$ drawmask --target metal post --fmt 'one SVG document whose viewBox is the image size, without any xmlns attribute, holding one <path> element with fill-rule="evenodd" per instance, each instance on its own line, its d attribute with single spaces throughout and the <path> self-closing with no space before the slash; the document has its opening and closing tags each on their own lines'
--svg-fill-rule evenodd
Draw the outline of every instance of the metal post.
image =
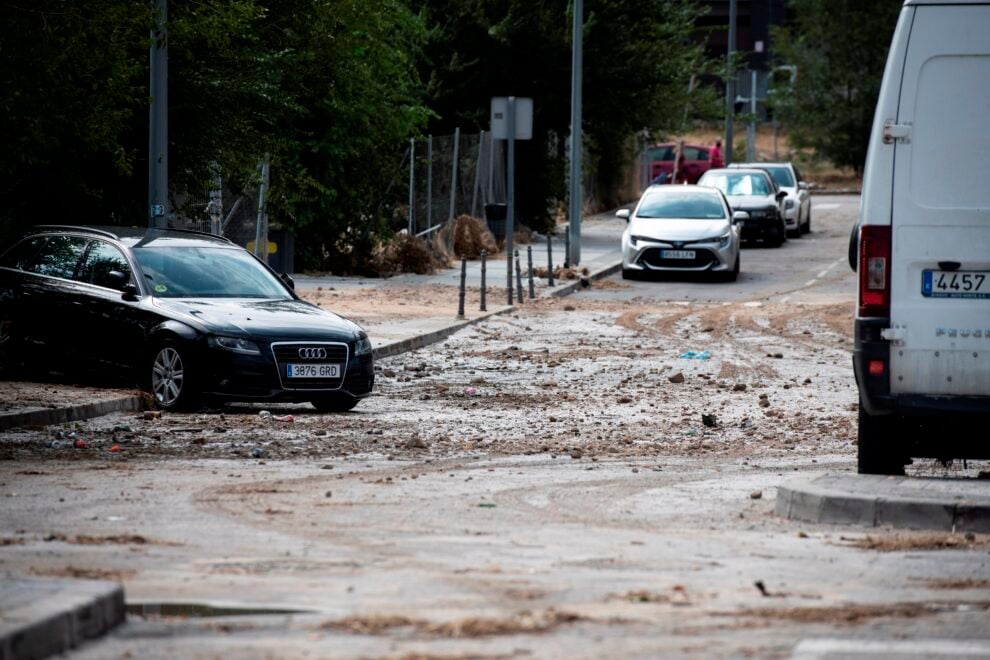
<svg viewBox="0 0 990 660">
<path fill-rule="evenodd" d="M 269 182 L 269 156 L 266 154 L 260 166 L 261 172 L 261 181 L 259 185 L 259 194 L 254 252 L 255 256 L 260 258 L 267 263 L 267 232 L 263 230 L 266 219 L 266 195 Z"/>
<path fill-rule="evenodd" d="M 746 162 L 756 162 L 756 123 L 758 72 L 751 69 L 750 99 L 750 110 L 751 116 L 747 128 L 747 137 Z"/>
<path fill-rule="evenodd" d="M 483 249 L 480 254 L 481 262 L 481 276 L 480 299 L 480 311 L 484 312 L 487 311 L 486 302 L 486 281 L 487 259 L 487 252 Z"/>
<path fill-rule="evenodd" d="M 513 235 L 514 231 L 515 171 L 515 96 L 509 96 L 507 100 L 508 177 L 507 204 L 507 212 L 505 242 L 507 265 L 507 290 L 508 304 L 513 305 Z"/>
<path fill-rule="evenodd" d="M 583 0 L 573 0 L 572 57 L 571 132 L 570 193 L 569 227 L 570 243 L 568 249 L 568 260 L 573 263 L 580 263 L 582 196 L 582 68 Z"/>
<path fill-rule="evenodd" d="M 455 196 L 458 182 L 458 178 L 460 127 L 455 128 L 452 173 L 452 178 L 450 195 L 449 216 L 448 220 L 453 220 L 455 213 Z"/>
<path fill-rule="evenodd" d="M 734 54 L 736 47 L 737 0 L 730 0 L 728 35 L 726 93 L 725 145 L 724 158 L 726 166 L 733 162 L 734 103 L 736 94 L 735 86 Z"/>
<path fill-rule="evenodd" d="M 479 134 L 478 154 L 472 198 L 471 211 L 471 216 L 477 218 L 478 216 L 477 207 L 478 193 L 480 182 L 481 171 L 484 140 L 485 131 L 483 129 Z"/>
<path fill-rule="evenodd" d="M 466 270 L 467 258 L 462 256 L 461 259 L 461 273 L 460 278 L 459 301 L 457 318 L 461 319 L 465 318 L 465 300 L 466 278 Z"/>
<path fill-rule="evenodd" d="M 552 236 L 548 231 L 547 238 L 547 247 L 548 269 L 548 286 L 552 287 L 555 286 L 553 268 L 552 245 Z"/>
<path fill-rule="evenodd" d="M 535 298 L 535 288 L 533 272 L 533 264 L 532 245 L 527 245 L 528 263 L 528 276 L 529 296 L 530 300 Z"/>
<path fill-rule="evenodd" d="M 521 265 L 518 250 L 515 250 L 515 263 L 517 287 L 517 300 L 521 305 L 523 302 L 523 291 L 521 275 Z"/>
<path fill-rule="evenodd" d="M 565 253 L 563 266 L 565 269 L 571 267 L 571 264 L 569 256 L 570 254 L 570 236 L 569 232 L 565 232 Z"/>
<path fill-rule="evenodd" d="M 411 236 L 415 234 L 415 138 L 410 138 L 410 160 L 409 183 L 408 229 L 408 234 Z"/>
<path fill-rule="evenodd" d="M 432 192 L 433 168 L 433 135 L 428 135 L 427 158 L 427 165 L 428 169 L 427 176 L 427 191 L 426 195 L 427 207 L 427 229 L 433 228 L 432 217 L 432 209 L 433 205 Z"/>
<path fill-rule="evenodd" d="M 155 0 L 156 22 L 152 32 L 152 42 L 150 48 L 150 86 L 151 102 L 149 114 L 149 162 L 148 217 L 149 227 L 167 227 L 169 210 L 168 205 L 168 48 L 166 27 L 168 18 L 167 13 L 167 0 Z"/>
</svg>

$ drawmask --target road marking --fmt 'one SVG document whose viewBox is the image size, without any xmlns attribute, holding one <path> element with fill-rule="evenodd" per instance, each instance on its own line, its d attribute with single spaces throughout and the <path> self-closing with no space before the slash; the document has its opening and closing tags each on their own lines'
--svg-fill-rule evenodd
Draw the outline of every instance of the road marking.
<svg viewBox="0 0 990 660">
<path fill-rule="evenodd" d="M 841 205 L 837 203 L 818 203 L 814 205 L 815 210 L 830 210 L 835 209 L 840 207 Z"/>
</svg>

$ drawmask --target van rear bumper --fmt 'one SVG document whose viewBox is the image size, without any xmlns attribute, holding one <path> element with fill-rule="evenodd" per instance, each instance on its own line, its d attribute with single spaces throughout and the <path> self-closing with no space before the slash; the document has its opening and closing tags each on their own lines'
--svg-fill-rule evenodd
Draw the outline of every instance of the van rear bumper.
<svg viewBox="0 0 990 660">
<path fill-rule="evenodd" d="M 881 332 L 889 326 L 889 320 L 884 318 L 856 318 L 855 323 L 855 346 L 853 354 L 853 367 L 861 401 L 867 413 L 874 415 L 894 414 L 913 416 L 970 415 L 990 417 L 990 396 L 957 396 L 914 394 L 891 394 L 889 385 L 890 345 L 888 341 L 881 338 Z M 882 374 L 870 375 L 869 364 L 874 360 L 883 362 L 884 369 Z"/>
</svg>

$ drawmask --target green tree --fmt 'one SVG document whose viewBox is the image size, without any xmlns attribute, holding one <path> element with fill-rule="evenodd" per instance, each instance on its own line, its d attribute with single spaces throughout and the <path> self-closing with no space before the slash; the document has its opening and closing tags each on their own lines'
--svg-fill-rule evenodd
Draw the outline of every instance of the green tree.
<svg viewBox="0 0 990 660">
<path fill-rule="evenodd" d="M 849 166 L 860 175 L 864 166 L 871 127 L 888 49 L 902 0 L 884 0 L 864 3 L 858 0 L 788 0 L 797 21 L 791 30 L 778 30 L 774 34 L 778 63 L 796 65 L 798 69 L 797 81 L 792 91 L 775 90 L 776 108 L 790 129 L 792 143 L 799 147 L 811 147 L 838 166 Z"/>
<path fill-rule="evenodd" d="M 490 97 L 512 95 L 534 97 L 534 140 L 517 144 L 517 158 L 524 175 L 517 180 L 517 200 L 520 218 L 534 226 L 542 227 L 556 201 L 566 197 L 566 138 L 569 134 L 571 81 L 571 6 L 567 0 L 410 0 L 430 29 L 422 77 L 428 81 L 429 104 L 436 115 L 429 128 L 434 133 L 452 132 L 457 125 L 466 130 L 487 129 Z M 586 170 L 595 176 L 598 196 L 605 204 L 617 201 L 617 190 L 630 156 L 629 138 L 642 131 L 661 133 L 681 128 L 690 76 L 704 71 L 701 47 L 691 41 L 694 20 L 699 10 L 694 3 L 665 0 L 590 0 L 585 3 L 583 126 L 587 143 Z M 695 109 L 715 107 L 696 102 Z"/>
</svg>

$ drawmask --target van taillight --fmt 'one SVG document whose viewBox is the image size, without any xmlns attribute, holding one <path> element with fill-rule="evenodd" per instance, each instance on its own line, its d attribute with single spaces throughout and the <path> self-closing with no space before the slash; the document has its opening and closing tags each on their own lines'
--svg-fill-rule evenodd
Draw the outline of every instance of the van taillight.
<svg viewBox="0 0 990 660">
<path fill-rule="evenodd" d="M 859 273 L 860 280 L 859 317 L 889 317 L 890 307 L 891 226 L 877 226 L 867 225 L 860 228 Z"/>
</svg>

